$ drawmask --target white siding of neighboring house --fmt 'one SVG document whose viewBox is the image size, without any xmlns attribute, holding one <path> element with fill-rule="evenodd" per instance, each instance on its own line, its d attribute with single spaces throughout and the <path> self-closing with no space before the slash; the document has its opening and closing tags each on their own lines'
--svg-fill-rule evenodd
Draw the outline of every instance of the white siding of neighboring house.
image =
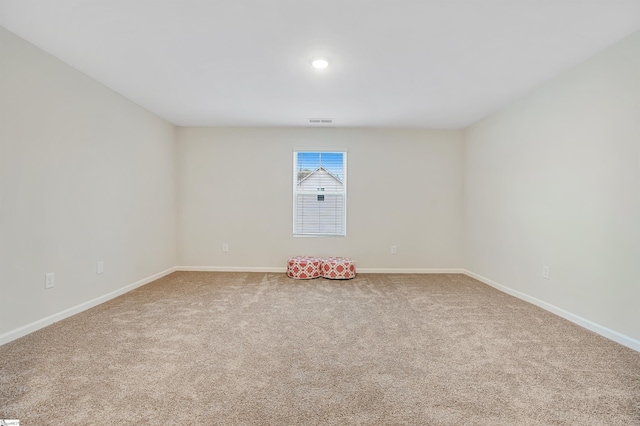
<svg viewBox="0 0 640 426">
<path fill-rule="evenodd" d="M 298 185 L 298 191 L 312 191 L 312 194 L 297 194 L 296 206 L 297 212 L 297 226 L 296 233 L 303 234 L 343 234 L 344 225 L 343 221 L 345 205 L 342 192 L 344 186 L 342 182 L 321 167 L 301 181 Z M 324 201 L 318 201 L 318 195 L 324 195 Z"/>
<path fill-rule="evenodd" d="M 315 191 L 319 188 L 324 188 L 324 191 L 342 191 L 343 187 L 343 183 L 324 169 L 320 168 L 309 175 L 298 184 L 299 190 L 308 191 Z"/>
</svg>

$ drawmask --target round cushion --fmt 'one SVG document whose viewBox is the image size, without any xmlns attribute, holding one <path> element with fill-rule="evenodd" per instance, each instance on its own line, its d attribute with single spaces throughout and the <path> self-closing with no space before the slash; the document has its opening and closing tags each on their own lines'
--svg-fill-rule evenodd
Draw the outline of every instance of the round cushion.
<svg viewBox="0 0 640 426">
<path fill-rule="evenodd" d="M 287 274 L 290 278 L 299 279 L 309 279 L 318 278 L 320 275 L 320 269 L 321 259 L 308 256 L 297 256 L 289 259 L 287 266 Z"/>
<path fill-rule="evenodd" d="M 340 257 L 331 257 L 322 259 L 320 276 L 324 278 L 333 279 L 350 279 L 356 277 L 356 271 L 354 261 L 348 258 Z"/>
</svg>

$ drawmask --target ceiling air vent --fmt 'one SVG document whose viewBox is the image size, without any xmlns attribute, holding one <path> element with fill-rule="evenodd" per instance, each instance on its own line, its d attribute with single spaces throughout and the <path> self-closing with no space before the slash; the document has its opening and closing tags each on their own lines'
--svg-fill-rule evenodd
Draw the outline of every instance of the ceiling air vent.
<svg viewBox="0 0 640 426">
<path fill-rule="evenodd" d="M 312 118 L 308 120 L 310 124 L 332 124 L 333 120 L 328 118 Z"/>
</svg>

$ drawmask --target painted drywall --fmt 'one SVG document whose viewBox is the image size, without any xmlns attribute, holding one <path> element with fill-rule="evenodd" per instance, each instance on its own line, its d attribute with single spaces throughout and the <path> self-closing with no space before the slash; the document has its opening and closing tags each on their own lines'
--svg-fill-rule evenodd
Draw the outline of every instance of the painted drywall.
<svg viewBox="0 0 640 426">
<path fill-rule="evenodd" d="M 461 267 L 462 140 L 460 131 L 368 129 L 276 128 L 247 129 L 199 128 L 180 128 L 178 132 L 179 172 L 179 266 L 255 268 L 283 268 L 292 255 L 347 256 L 355 259 L 359 268 L 437 269 Z M 347 237 L 294 237 L 292 224 L 293 152 L 295 148 L 316 149 L 344 149 L 348 151 L 347 174 Z M 391 255 L 391 245 L 397 246 L 397 255 Z M 222 252 L 222 244 L 228 244 L 229 252 Z"/>
<path fill-rule="evenodd" d="M 465 166 L 464 197 L 466 264 L 467 269 L 494 282 L 640 342 L 640 33 L 636 33 L 486 119 L 468 128 L 465 133 Z M 543 264 L 550 267 L 550 279 L 542 278 Z"/>
<path fill-rule="evenodd" d="M 175 127 L 156 117 L 74 69 L 0 27 L 0 280 L 0 337 L 9 333 L 100 297 L 172 267 L 176 264 L 176 164 Z M 55 287 L 45 290 L 45 273 L 55 272 Z M 104 261 L 104 274 L 97 275 L 97 261 Z"/>
</svg>

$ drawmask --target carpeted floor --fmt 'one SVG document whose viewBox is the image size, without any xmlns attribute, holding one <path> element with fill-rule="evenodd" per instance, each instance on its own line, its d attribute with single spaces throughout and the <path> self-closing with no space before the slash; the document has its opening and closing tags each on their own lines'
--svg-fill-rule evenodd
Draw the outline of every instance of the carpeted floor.
<svg viewBox="0 0 640 426">
<path fill-rule="evenodd" d="M 350 281 L 294 281 L 281 274 L 193 272 L 177 272 L 111 301 L 0 347 L 0 418 L 21 419 L 21 426 L 63 424 L 68 425 L 211 424 L 329 425 L 368 424 L 469 425 L 640 425 L 640 354 L 463 275 L 406 275 L 362 274 Z"/>
</svg>

